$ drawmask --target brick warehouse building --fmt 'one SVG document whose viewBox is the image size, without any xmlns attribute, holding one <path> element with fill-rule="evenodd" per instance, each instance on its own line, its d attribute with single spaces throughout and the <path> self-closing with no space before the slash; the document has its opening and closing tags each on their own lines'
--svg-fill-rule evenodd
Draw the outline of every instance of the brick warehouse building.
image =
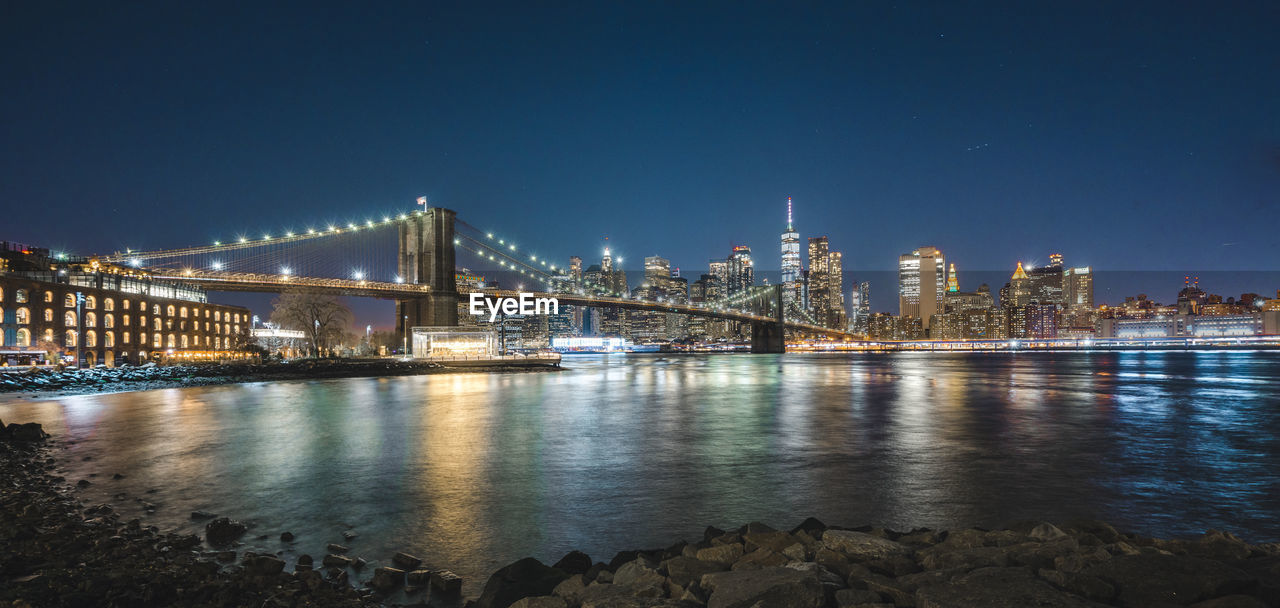
<svg viewBox="0 0 1280 608">
<path fill-rule="evenodd" d="M 251 312 L 243 307 L 209 304 L 204 290 L 190 285 L 152 279 L 143 272 L 84 259 L 68 260 L 60 256 L 51 257 L 46 250 L 4 242 L 0 244 L 0 365 L 26 365 L 43 361 L 51 346 L 78 360 L 81 365 L 140 363 L 149 361 L 219 360 L 241 358 L 251 329 Z"/>
</svg>

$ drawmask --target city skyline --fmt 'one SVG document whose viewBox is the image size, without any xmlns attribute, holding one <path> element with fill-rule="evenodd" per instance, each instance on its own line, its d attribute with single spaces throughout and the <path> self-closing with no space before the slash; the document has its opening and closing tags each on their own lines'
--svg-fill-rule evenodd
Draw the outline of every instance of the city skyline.
<svg viewBox="0 0 1280 608">
<path fill-rule="evenodd" d="M 4 77 L 20 92 L 0 100 L 6 133 L 0 152 L 0 198 L 11 202 L 4 238 L 85 252 L 171 245 L 261 228 L 283 230 L 303 218 L 353 220 L 425 195 L 434 203 L 540 233 L 606 234 L 635 247 L 635 259 L 658 252 L 683 266 L 735 243 L 760 253 L 775 247 L 777 200 L 795 197 L 797 226 L 861 235 L 842 246 L 847 269 L 892 269 L 891 252 L 934 243 L 971 268 L 998 268 L 1046 250 L 1074 251 L 1081 264 L 1123 259 L 1129 269 L 1266 270 L 1280 249 L 1271 227 L 1277 219 L 1280 125 L 1271 109 L 1280 92 L 1269 45 L 1280 8 L 1260 4 L 1236 11 L 1174 11 L 1163 5 L 1077 5 L 1034 16 L 995 11 L 979 15 L 964 7 L 818 7 L 803 11 L 723 5 L 683 6 L 675 15 L 659 6 L 586 4 L 562 7 L 511 6 L 498 14 L 469 7 L 403 6 L 374 15 L 268 6 L 251 19 L 233 7 L 80 7 L 19 6 L 6 24 Z M 660 232 L 630 218 L 641 214 L 668 220 Z M 993 237 L 1004 241 L 997 254 L 985 245 Z M 1075 229 L 1054 230 L 1068 216 Z M 544 252 L 558 258 L 583 252 Z"/>
</svg>

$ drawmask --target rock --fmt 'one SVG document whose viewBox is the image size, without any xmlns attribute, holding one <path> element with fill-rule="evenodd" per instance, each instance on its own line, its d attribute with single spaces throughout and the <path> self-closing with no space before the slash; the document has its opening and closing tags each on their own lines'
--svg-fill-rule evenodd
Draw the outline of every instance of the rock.
<svg viewBox="0 0 1280 608">
<path fill-rule="evenodd" d="M 980 568 L 947 583 L 922 587 L 916 592 L 915 603 L 916 608 L 1024 608 L 1030 606 L 1041 608 L 1094 608 L 1102 605 L 1060 591 L 1023 568 Z"/>
<path fill-rule="evenodd" d="M 731 566 L 731 570 L 761 569 L 760 568 L 784 566 L 790 560 L 785 556 L 765 548 L 759 548 L 752 552 L 745 555 Z"/>
<path fill-rule="evenodd" d="M 296 537 L 290 532 L 286 531 L 281 533 L 280 540 L 284 542 L 292 542 Z"/>
<path fill-rule="evenodd" d="M 697 551 L 696 555 L 697 559 L 704 561 L 715 562 L 731 565 L 744 555 L 743 546 L 735 543 L 736 544 L 724 544 L 703 549 Z"/>
<path fill-rule="evenodd" d="M 894 556 L 909 555 L 912 551 L 909 546 L 873 535 L 853 531 L 828 529 L 824 533 L 821 541 L 824 547 L 841 553 L 853 560 L 861 560 L 882 559 Z"/>
<path fill-rule="evenodd" d="M 800 561 L 807 561 L 808 559 L 809 553 L 804 544 L 797 542 L 783 549 L 782 554 L 791 560 Z"/>
<path fill-rule="evenodd" d="M 647 560 L 640 558 L 623 565 L 614 573 L 613 583 L 617 585 L 632 585 L 639 586 L 662 585 L 665 579 Z"/>
<path fill-rule="evenodd" d="M 190 515 L 190 519 L 194 520 L 205 519 L 211 519 L 217 516 L 216 515 L 205 511 L 193 511 Z"/>
<path fill-rule="evenodd" d="M 1188 604 L 1217 597 L 1250 590 L 1256 583 L 1256 579 L 1240 569 L 1220 562 L 1192 556 L 1145 554 L 1118 557 L 1086 567 L 1081 572 L 1086 575 L 1095 576 L 1114 585 L 1117 590 L 1117 598 L 1122 605 Z"/>
<path fill-rule="evenodd" d="M 428 585 L 430 580 L 431 571 L 427 570 L 414 570 L 406 573 L 406 580 L 408 585 L 419 587 L 424 587 Z"/>
<path fill-rule="evenodd" d="M 703 574 L 728 570 L 728 565 L 718 562 L 708 562 L 685 556 L 678 556 L 665 561 L 660 566 L 660 570 L 665 571 L 669 579 L 674 583 L 682 587 L 688 587 L 690 583 L 701 580 Z"/>
<path fill-rule="evenodd" d="M 459 576 L 446 569 L 441 571 L 433 571 L 430 575 L 430 586 L 437 591 L 447 593 L 453 593 L 460 592 L 462 587 L 463 579 Z"/>
<path fill-rule="evenodd" d="M 361 557 L 357 557 L 352 561 L 350 565 L 353 570 L 359 571 L 363 569 L 368 563 L 365 559 Z"/>
<path fill-rule="evenodd" d="M 207 542 L 213 546 L 226 545 L 243 535 L 247 530 L 247 526 L 240 522 L 231 520 L 225 517 L 221 517 L 213 520 L 208 523 L 205 528 Z"/>
<path fill-rule="evenodd" d="M 552 566 L 569 574 L 582 574 L 587 572 L 592 566 L 592 562 L 589 556 L 582 552 L 575 550 L 568 553 Z"/>
<path fill-rule="evenodd" d="M 1041 523 L 1033 528 L 1028 535 L 1034 539 L 1042 541 L 1052 541 L 1068 536 L 1064 532 L 1052 524 L 1048 523 Z"/>
<path fill-rule="evenodd" d="M 359 534 L 349 530 L 342 532 L 342 536 L 343 536 L 345 540 L 351 540 L 357 537 Z"/>
<path fill-rule="evenodd" d="M 5 432 L 10 440 L 18 442 L 41 442 L 50 436 L 43 432 L 41 424 L 37 423 L 13 423 L 5 427 Z"/>
<path fill-rule="evenodd" d="M 262 555 L 244 559 L 243 565 L 246 571 L 252 574 L 262 576 L 272 576 L 282 573 L 286 565 L 284 561 L 274 557 Z"/>
<path fill-rule="evenodd" d="M 476 601 L 474 608 L 503 608 L 525 597 L 549 595 L 568 575 L 561 570 L 549 567 L 533 558 L 525 558 L 497 570 L 487 581 L 480 596 Z"/>
<path fill-rule="evenodd" d="M 397 567 L 407 571 L 417 569 L 422 563 L 421 559 L 403 552 L 398 552 L 393 555 L 391 562 Z"/>
<path fill-rule="evenodd" d="M 1252 552 L 1248 545 L 1232 534 L 1214 530 L 1210 530 L 1193 543 L 1187 543 L 1187 549 L 1189 553 L 1202 557 L 1224 561 L 1233 561 L 1247 559 Z"/>
<path fill-rule="evenodd" d="M 89 486 L 93 484 L 92 483 L 86 479 L 82 479 L 78 481 L 76 485 L 81 488 L 84 488 Z"/>
<path fill-rule="evenodd" d="M 1243 595 L 1231 595 L 1192 604 L 1191 608 L 1267 608 L 1267 604 L 1258 599 L 1251 596 Z"/>
<path fill-rule="evenodd" d="M 784 532 L 771 531 L 767 532 L 750 532 L 743 536 L 744 544 L 744 552 L 750 553 L 760 548 L 765 548 L 775 552 L 781 552 L 788 547 L 796 543 L 795 538 Z"/>
<path fill-rule="evenodd" d="M 404 583 L 405 579 L 405 571 L 396 568 L 386 567 L 379 567 L 374 570 L 373 577 L 371 581 L 371 586 L 379 591 L 386 592 L 396 589 Z"/>
<path fill-rule="evenodd" d="M 838 608 L 849 608 L 862 605 L 880 603 L 882 598 L 879 594 L 868 590 L 846 589 L 837 590 L 834 595 Z"/>
<path fill-rule="evenodd" d="M 959 568 L 974 569 L 984 567 L 1003 567 L 1008 565 L 1008 553 L 1006 549 L 999 547 L 978 547 L 953 550 L 944 546 L 936 546 L 919 552 L 919 564 L 928 570 Z"/>
<path fill-rule="evenodd" d="M 825 603 L 825 592 L 817 577 L 812 573 L 789 568 L 767 568 L 758 570 L 745 570 L 707 574 L 700 581 L 701 588 L 709 592 L 707 608 L 750 608 L 757 605 L 772 608 L 822 608 Z"/>
<path fill-rule="evenodd" d="M 351 559 L 344 556 L 333 554 L 327 554 L 322 560 L 322 565 L 325 567 L 340 568 L 345 568 L 350 565 Z"/>
<path fill-rule="evenodd" d="M 571 605 L 577 605 L 581 603 L 587 587 L 587 582 L 585 576 L 581 574 L 576 574 L 569 577 L 560 583 L 553 589 L 552 595 L 563 598 Z"/>
<path fill-rule="evenodd" d="M 568 608 L 564 599 L 553 596 L 538 596 L 524 598 L 510 605 L 510 608 Z"/>
<path fill-rule="evenodd" d="M 815 518 L 810 517 L 806 519 L 792 530 L 792 534 L 803 532 L 815 539 L 820 539 L 827 528 L 825 524 Z"/>
<path fill-rule="evenodd" d="M 1095 576 L 1066 571 L 1042 569 L 1038 572 L 1041 577 L 1058 587 L 1069 592 L 1094 601 L 1108 603 L 1116 596 L 1116 590 L 1113 585 Z"/>
<path fill-rule="evenodd" d="M 310 566 L 313 564 L 313 558 L 308 554 L 301 554 L 297 559 L 297 564 L 301 565 Z"/>
<path fill-rule="evenodd" d="M 113 480 L 120 480 L 125 478 L 125 475 L 124 475 L 120 473 L 114 473 L 112 477 Z"/>
<path fill-rule="evenodd" d="M 333 543 L 331 543 L 326 546 L 327 551 L 334 554 L 341 554 L 345 553 L 349 551 L 349 547 Z"/>
</svg>

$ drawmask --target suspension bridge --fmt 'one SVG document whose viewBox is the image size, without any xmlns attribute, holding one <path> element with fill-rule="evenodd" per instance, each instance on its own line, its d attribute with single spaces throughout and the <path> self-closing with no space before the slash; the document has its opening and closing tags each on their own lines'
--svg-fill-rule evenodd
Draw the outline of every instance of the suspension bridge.
<svg viewBox="0 0 1280 608">
<path fill-rule="evenodd" d="M 468 301 L 470 293 L 459 293 L 456 282 L 460 267 L 487 267 L 519 283 L 518 289 L 489 287 L 477 290 L 487 297 L 517 297 L 521 292 L 559 300 L 560 304 L 681 314 L 750 324 L 752 352 L 783 352 L 786 332 L 808 336 L 853 337 L 847 332 L 820 326 L 798 311 L 783 311 L 781 285 L 751 287 L 713 304 L 702 305 L 638 299 L 590 281 L 567 281 L 566 269 L 517 245 L 512 239 L 481 230 L 457 218 L 455 210 L 431 206 L 416 211 L 343 224 L 331 223 L 295 231 L 244 235 L 204 245 L 167 249 L 128 251 L 96 256 L 100 261 L 133 268 L 156 279 L 179 281 L 211 290 L 274 293 L 292 291 L 395 300 L 398 334 L 417 326 L 458 326 L 458 303 Z"/>
</svg>

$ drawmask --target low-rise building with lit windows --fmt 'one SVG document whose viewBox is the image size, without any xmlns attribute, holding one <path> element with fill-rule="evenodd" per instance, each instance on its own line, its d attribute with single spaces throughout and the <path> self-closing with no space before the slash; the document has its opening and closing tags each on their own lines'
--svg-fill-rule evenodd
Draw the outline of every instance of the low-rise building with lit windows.
<svg viewBox="0 0 1280 608">
<path fill-rule="evenodd" d="M 210 304 L 202 288 L 173 282 L 153 280 L 144 273 L 84 260 L 61 260 L 44 250 L 1 243 L 4 264 L 0 265 L 0 365 L 23 365 L 46 361 L 45 353 L 59 353 L 86 366 L 167 360 L 186 361 L 240 358 L 252 325 L 250 311 L 244 307 Z"/>
</svg>

